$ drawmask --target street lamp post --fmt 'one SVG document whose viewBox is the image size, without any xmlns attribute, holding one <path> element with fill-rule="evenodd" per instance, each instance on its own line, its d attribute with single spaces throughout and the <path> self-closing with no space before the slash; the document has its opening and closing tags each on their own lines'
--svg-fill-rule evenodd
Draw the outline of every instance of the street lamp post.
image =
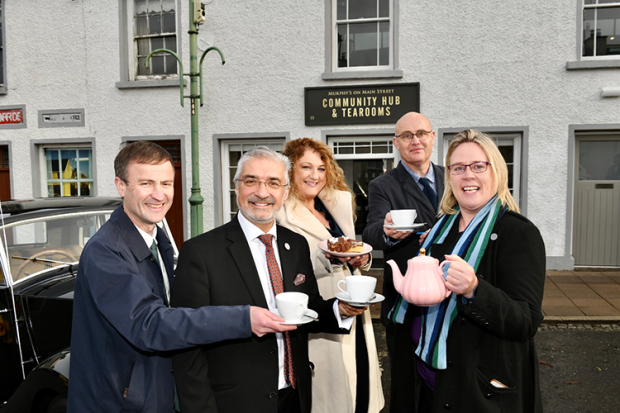
<svg viewBox="0 0 620 413">
<path fill-rule="evenodd" d="M 157 53 L 168 53 L 174 56 L 177 60 L 179 67 L 180 91 L 180 104 L 184 108 L 184 99 L 189 97 L 191 104 L 191 145 L 192 167 L 192 182 L 191 195 L 189 199 L 190 207 L 191 237 L 201 234 L 203 230 L 203 205 L 204 199 L 201 195 L 200 183 L 199 152 L 199 127 L 198 108 L 196 104 L 196 99 L 200 98 L 200 106 L 203 106 L 203 85 L 202 64 L 207 53 L 212 50 L 216 50 L 220 56 L 223 65 L 225 61 L 224 56 L 219 48 L 212 46 L 203 52 L 199 62 L 197 56 L 197 41 L 198 27 L 204 20 L 204 4 L 197 0 L 189 0 L 190 23 L 189 27 L 190 73 L 183 73 L 183 65 L 178 55 L 169 49 L 155 49 L 147 57 L 145 65 L 148 69 L 150 58 Z M 183 79 L 185 75 L 190 77 L 190 95 L 184 95 Z"/>
</svg>

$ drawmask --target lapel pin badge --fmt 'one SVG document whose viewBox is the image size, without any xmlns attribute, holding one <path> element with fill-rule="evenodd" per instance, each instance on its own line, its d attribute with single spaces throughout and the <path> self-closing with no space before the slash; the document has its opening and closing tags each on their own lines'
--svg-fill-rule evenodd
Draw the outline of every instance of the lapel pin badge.
<svg viewBox="0 0 620 413">
<path fill-rule="evenodd" d="M 284 246 L 286 250 L 290 250 L 290 245 L 287 243 L 285 243 Z"/>
</svg>

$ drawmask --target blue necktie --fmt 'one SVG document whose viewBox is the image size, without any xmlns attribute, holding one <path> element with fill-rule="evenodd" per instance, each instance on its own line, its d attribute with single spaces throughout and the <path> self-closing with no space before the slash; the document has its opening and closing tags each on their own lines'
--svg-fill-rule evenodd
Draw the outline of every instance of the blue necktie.
<svg viewBox="0 0 620 413">
<path fill-rule="evenodd" d="M 423 177 L 419 179 L 419 181 L 423 186 L 423 191 L 426 196 L 432 205 L 435 212 L 436 211 L 437 211 L 438 204 L 438 200 L 437 195 L 434 190 L 429 179 Z"/>
</svg>

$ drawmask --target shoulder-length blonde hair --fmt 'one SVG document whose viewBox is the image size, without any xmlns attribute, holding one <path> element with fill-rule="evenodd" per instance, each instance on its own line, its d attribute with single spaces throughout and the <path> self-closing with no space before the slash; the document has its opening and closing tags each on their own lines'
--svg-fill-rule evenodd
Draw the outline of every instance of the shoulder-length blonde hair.
<svg viewBox="0 0 620 413">
<path fill-rule="evenodd" d="M 446 169 L 445 176 L 445 191 L 439 207 L 440 214 L 452 215 L 456 213 L 456 207 L 458 203 L 450 185 L 450 176 L 448 168 L 451 156 L 456 148 L 463 143 L 472 142 L 478 144 L 485 153 L 490 163 L 490 167 L 495 180 L 495 191 L 501 204 L 508 207 L 509 210 L 519 212 L 519 207 L 509 191 L 508 184 L 508 169 L 505 161 L 498 148 L 490 136 L 477 130 L 468 129 L 460 132 L 456 135 L 450 143 L 445 160 Z"/>
<path fill-rule="evenodd" d="M 325 165 L 326 171 L 326 184 L 322 191 L 326 199 L 333 195 L 335 189 L 351 193 L 353 216 L 354 223 L 356 219 L 356 208 L 355 195 L 349 187 L 346 182 L 343 170 L 337 163 L 333 156 L 332 150 L 325 143 L 306 137 L 287 141 L 283 154 L 289 158 L 293 167 L 291 169 L 289 173 L 290 189 L 289 195 L 302 202 L 302 198 L 293 178 L 295 171 L 295 167 L 300 158 L 302 158 L 307 149 L 318 154 Z"/>
</svg>

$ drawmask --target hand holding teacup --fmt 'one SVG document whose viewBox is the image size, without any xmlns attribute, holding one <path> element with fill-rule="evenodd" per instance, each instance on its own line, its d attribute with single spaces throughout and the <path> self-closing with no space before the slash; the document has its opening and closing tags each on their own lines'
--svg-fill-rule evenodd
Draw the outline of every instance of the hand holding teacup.
<svg viewBox="0 0 620 413">
<path fill-rule="evenodd" d="M 392 210 L 386 214 L 384 221 L 384 233 L 394 239 L 403 239 L 411 235 L 413 231 L 400 231 L 394 228 L 389 228 L 385 225 L 405 227 L 413 224 L 417 215 L 417 211 L 414 209 L 401 209 L 397 210 Z"/>
</svg>

